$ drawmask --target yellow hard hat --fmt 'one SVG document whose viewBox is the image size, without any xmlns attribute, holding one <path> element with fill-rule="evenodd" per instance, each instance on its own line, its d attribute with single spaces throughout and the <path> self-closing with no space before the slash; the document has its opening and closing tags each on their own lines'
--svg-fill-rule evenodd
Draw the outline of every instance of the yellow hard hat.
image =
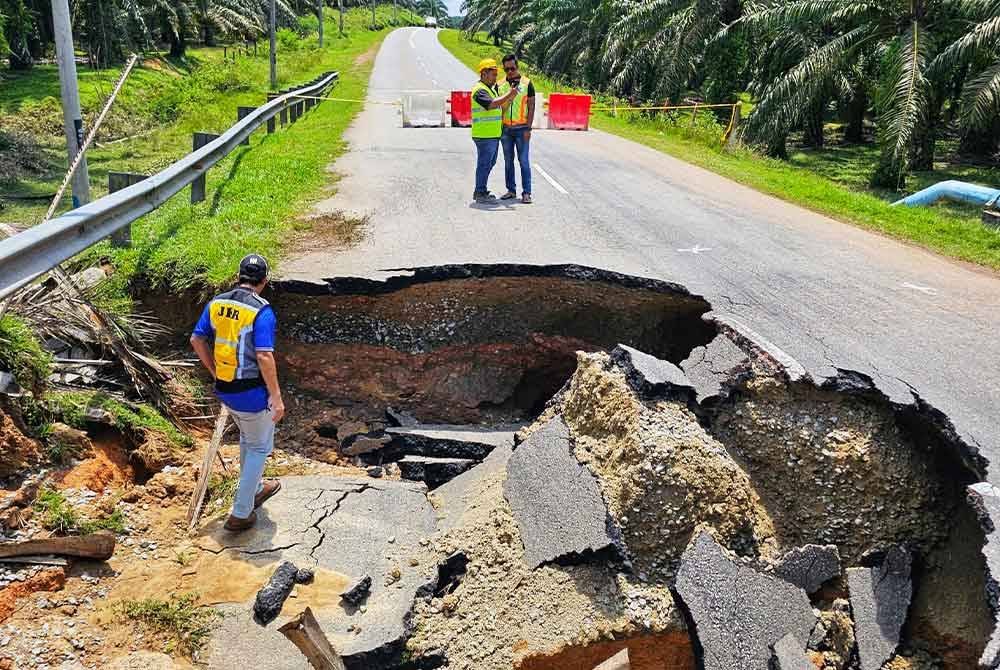
<svg viewBox="0 0 1000 670">
<path fill-rule="evenodd" d="M 482 73 L 482 71 L 489 69 L 497 69 L 497 63 L 495 59 L 489 58 L 485 58 L 479 62 L 478 67 L 478 72 Z"/>
</svg>

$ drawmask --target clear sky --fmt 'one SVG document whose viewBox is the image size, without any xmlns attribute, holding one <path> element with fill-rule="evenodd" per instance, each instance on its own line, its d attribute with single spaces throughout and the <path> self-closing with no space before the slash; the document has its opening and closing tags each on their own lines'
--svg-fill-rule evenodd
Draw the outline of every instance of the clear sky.
<svg viewBox="0 0 1000 670">
<path fill-rule="evenodd" d="M 462 0 L 446 0 L 446 4 L 449 10 L 449 16 L 455 16 L 461 14 L 461 10 Z"/>
</svg>

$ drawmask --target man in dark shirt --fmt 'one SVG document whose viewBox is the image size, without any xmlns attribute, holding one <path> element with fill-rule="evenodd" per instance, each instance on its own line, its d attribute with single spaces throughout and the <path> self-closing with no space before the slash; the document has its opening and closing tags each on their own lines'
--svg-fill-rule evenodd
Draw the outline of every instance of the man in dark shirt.
<svg viewBox="0 0 1000 670">
<path fill-rule="evenodd" d="M 535 90 L 532 82 L 519 72 L 517 58 L 512 54 L 508 54 L 501 60 L 506 77 L 505 84 L 500 87 L 501 94 L 515 88 L 519 91 L 511 102 L 503 111 L 503 133 L 501 139 L 505 161 L 505 176 L 507 192 L 502 196 L 503 200 L 513 199 L 517 197 L 514 160 L 516 152 L 518 162 L 520 166 L 522 186 L 522 202 L 528 204 L 532 202 L 532 190 L 529 145 L 535 110 Z"/>
<path fill-rule="evenodd" d="M 472 137 L 477 149 L 477 162 L 475 179 L 474 200 L 480 203 L 487 203 L 497 199 L 489 192 L 487 183 L 489 175 L 496 162 L 503 126 L 503 110 L 518 93 L 517 86 L 502 94 L 496 84 L 497 78 L 497 65 L 495 59 L 483 59 L 479 64 L 480 79 L 472 89 Z"/>
</svg>

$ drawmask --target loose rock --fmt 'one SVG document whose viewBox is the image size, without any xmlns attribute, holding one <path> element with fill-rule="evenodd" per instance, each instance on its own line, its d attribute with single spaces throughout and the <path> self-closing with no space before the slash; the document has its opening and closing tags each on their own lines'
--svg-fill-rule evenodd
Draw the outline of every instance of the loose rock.
<svg viewBox="0 0 1000 670">
<path fill-rule="evenodd" d="M 886 554 L 880 566 L 873 568 L 850 568 L 847 572 L 861 670 L 877 670 L 893 656 L 900 640 L 900 633 L 905 621 L 912 594 L 912 586 L 910 578 L 911 556 L 905 548 L 893 547 Z"/>
<path fill-rule="evenodd" d="M 793 549 L 784 555 L 775 567 L 774 571 L 777 576 L 803 589 L 810 594 L 814 593 L 828 580 L 840 575 L 841 570 L 839 553 L 836 545 L 807 545 L 803 547 Z"/>
</svg>

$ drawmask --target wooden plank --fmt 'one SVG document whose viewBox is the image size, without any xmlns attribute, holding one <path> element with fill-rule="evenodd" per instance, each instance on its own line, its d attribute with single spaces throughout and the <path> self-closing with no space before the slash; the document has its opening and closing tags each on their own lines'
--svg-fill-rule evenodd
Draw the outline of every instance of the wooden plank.
<svg viewBox="0 0 1000 670">
<path fill-rule="evenodd" d="M 219 450 L 229 416 L 229 412 L 224 404 L 220 409 L 211 440 L 204 454 L 198 480 L 188 508 L 187 517 L 190 532 L 196 527 L 201 515 L 203 502 L 208 486 L 213 462 Z"/>
<path fill-rule="evenodd" d="M 59 537 L 12 542 L 0 543 L 0 558 L 31 556 L 50 554 L 100 560 L 106 560 L 112 556 L 116 545 L 115 536 L 109 532 L 101 532 L 88 535 L 78 536 Z"/>
<path fill-rule="evenodd" d="M 340 656 L 334 649 L 322 631 L 311 610 L 308 606 L 301 614 L 278 629 L 282 634 L 300 649 L 315 670 L 346 670 L 346 666 Z"/>
</svg>

